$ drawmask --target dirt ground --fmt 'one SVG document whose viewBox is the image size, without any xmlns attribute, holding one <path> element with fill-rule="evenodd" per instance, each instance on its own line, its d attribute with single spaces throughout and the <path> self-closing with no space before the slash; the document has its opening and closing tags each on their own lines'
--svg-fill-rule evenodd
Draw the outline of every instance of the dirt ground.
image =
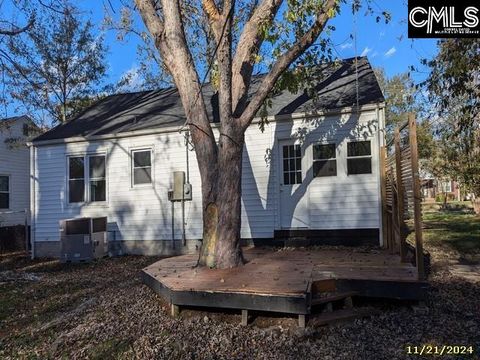
<svg viewBox="0 0 480 360">
<path fill-rule="evenodd" d="M 430 246 L 427 238 L 427 248 L 432 253 L 433 272 L 430 278 L 432 286 L 425 310 L 414 313 L 411 304 L 379 301 L 364 304 L 380 310 L 378 315 L 341 324 L 317 327 L 311 325 L 304 331 L 298 330 L 294 317 L 259 316 L 247 327 L 240 326 L 240 314 L 233 312 L 208 312 L 196 310 L 184 310 L 178 319 L 170 318 L 166 304 L 141 282 L 139 274 L 141 269 L 159 258 L 130 256 L 107 259 L 88 264 L 63 265 L 54 260 L 29 260 L 21 253 L 0 255 L 0 359 L 88 358 L 93 359 L 341 359 L 419 359 L 420 355 L 407 355 L 407 346 L 438 345 L 472 346 L 474 354 L 444 355 L 440 359 L 480 359 L 480 281 L 450 272 L 447 259 L 459 255 L 440 246 Z"/>
</svg>

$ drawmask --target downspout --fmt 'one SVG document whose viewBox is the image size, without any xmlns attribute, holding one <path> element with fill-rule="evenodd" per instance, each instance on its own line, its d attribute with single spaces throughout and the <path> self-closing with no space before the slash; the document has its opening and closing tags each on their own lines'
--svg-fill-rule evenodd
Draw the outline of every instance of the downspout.
<svg viewBox="0 0 480 360">
<path fill-rule="evenodd" d="M 36 213 L 35 209 L 36 201 L 36 184 L 35 180 L 36 166 L 36 148 L 34 145 L 30 145 L 30 231 L 31 253 L 31 259 L 33 260 L 35 257 L 35 227 Z"/>
<path fill-rule="evenodd" d="M 380 157 L 381 153 L 381 148 L 386 145 L 384 140 L 385 138 L 384 113 L 384 110 L 381 112 L 378 103 L 375 110 L 379 128 L 378 135 L 378 153 Z M 378 194 L 380 195 L 379 210 L 380 215 L 379 224 L 379 230 L 380 228 L 379 234 L 380 246 L 383 247 L 384 245 L 383 230 L 384 232 L 383 223 L 383 218 L 385 214 L 383 214 L 383 208 L 382 187 L 383 185 L 381 180 L 382 178 L 380 172 L 382 171 L 380 168 L 379 177 L 379 183 Z M 379 163 L 380 165 L 380 158 Z"/>
<path fill-rule="evenodd" d="M 183 246 L 186 246 L 186 236 L 185 211 L 185 202 L 184 197 L 185 193 L 185 189 L 184 187 L 182 194 L 182 232 Z M 186 161 L 186 184 L 189 184 L 189 148 L 188 150 L 189 142 L 189 134 L 188 130 L 185 134 L 185 139 Z"/>
</svg>

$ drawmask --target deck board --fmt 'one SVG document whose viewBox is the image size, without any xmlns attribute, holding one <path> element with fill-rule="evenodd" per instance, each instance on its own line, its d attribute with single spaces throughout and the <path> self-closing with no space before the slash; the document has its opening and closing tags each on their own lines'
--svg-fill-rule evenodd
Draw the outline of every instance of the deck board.
<svg viewBox="0 0 480 360">
<path fill-rule="evenodd" d="M 323 249 L 319 250 L 297 249 L 278 250 L 272 249 L 246 248 L 243 253 L 248 262 L 242 267 L 231 269 L 208 269 L 195 267 L 198 255 L 185 255 L 163 259 L 152 264 L 143 270 L 151 287 L 154 281 L 163 289 L 167 289 L 171 293 L 183 294 L 181 300 L 188 304 L 188 294 L 197 299 L 202 294 L 219 296 L 223 295 L 233 296 L 237 295 L 246 296 L 255 304 L 254 296 L 289 298 L 306 299 L 312 286 L 317 289 L 322 287 L 314 285 L 324 281 L 344 281 L 344 285 L 352 281 L 361 281 L 363 286 L 369 282 L 390 286 L 400 283 L 406 286 L 418 286 L 417 269 L 411 263 L 400 263 L 400 257 L 381 250 L 369 251 L 358 251 L 350 249 Z"/>
</svg>

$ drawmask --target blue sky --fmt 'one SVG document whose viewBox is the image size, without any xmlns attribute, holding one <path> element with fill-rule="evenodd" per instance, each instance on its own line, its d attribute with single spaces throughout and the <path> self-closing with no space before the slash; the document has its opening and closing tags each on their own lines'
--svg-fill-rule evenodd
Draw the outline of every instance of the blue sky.
<svg viewBox="0 0 480 360">
<path fill-rule="evenodd" d="M 340 16 L 334 19 L 332 23 L 336 28 L 334 40 L 338 52 L 344 57 L 355 57 L 354 45 L 352 40 L 348 38 L 350 33 L 354 32 L 355 26 L 357 37 L 357 55 L 367 55 L 374 66 L 383 67 L 389 77 L 396 74 L 408 71 L 410 65 L 418 66 L 421 58 L 431 58 L 437 53 L 436 39 L 417 39 L 413 40 L 407 38 L 407 4 L 405 0 L 382 1 L 372 1 L 372 5 L 375 11 L 388 11 L 393 18 L 387 25 L 383 20 L 377 23 L 374 16 L 365 16 L 362 10 L 356 15 L 356 27 L 354 21 L 352 13 L 349 8 L 344 6 Z M 425 76 L 421 74 L 411 74 L 414 78 Z"/>
<path fill-rule="evenodd" d="M 419 66 L 419 61 L 422 57 L 431 58 L 436 54 L 436 40 L 424 39 L 413 41 L 407 38 L 407 5 L 406 0 L 383 1 L 370 0 L 375 11 L 388 11 L 392 16 L 392 20 L 388 25 L 383 22 L 377 23 L 374 16 L 365 16 L 363 9 L 356 17 L 356 27 L 349 3 L 343 6 L 341 14 L 329 23 L 335 26 L 336 30 L 332 35 L 332 40 L 335 45 L 336 55 L 343 58 L 352 57 L 356 55 L 367 55 L 372 64 L 377 67 L 383 67 L 389 77 L 399 73 L 408 71 L 410 65 Z M 114 83 L 126 72 L 138 66 L 136 47 L 139 40 L 135 35 L 131 35 L 121 42 L 117 40 L 115 31 L 107 31 L 105 35 L 109 50 L 107 59 L 109 81 Z M 108 1 L 88 0 L 78 0 L 77 5 L 85 11 L 85 16 L 90 17 L 100 29 L 104 15 L 104 4 L 108 7 Z M 114 15 L 118 16 L 120 12 L 120 0 L 111 0 L 116 12 Z M 354 42 L 349 36 L 354 32 L 354 28 L 357 28 L 356 35 L 357 40 L 356 53 Z M 412 74 L 414 80 L 419 81 L 425 77 L 426 73 Z M 139 20 L 139 25 L 143 27 Z"/>
<path fill-rule="evenodd" d="M 413 41 L 407 38 L 407 4 L 405 0 L 395 0 L 393 1 L 372 1 L 372 5 L 375 11 L 388 11 L 392 16 L 392 21 L 386 25 L 383 20 L 377 24 L 375 16 L 365 16 L 363 9 L 356 15 L 356 26 L 354 26 L 354 20 L 349 4 L 343 6 L 340 16 L 334 18 L 330 24 L 336 26 L 336 31 L 331 35 L 338 56 L 345 58 L 356 56 L 354 43 L 349 37 L 356 27 L 357 47 L 357 55 L 366 55 L 374 66 L 383 67 L 389 77 L 399 73 L 408 71 L 410 64 L 419 67 L 420 58 L 432 58 L 436 53 L 436 39 L 417 39 Z M 109 77 L 114 81 L 127 71 L 137 66 L 136 51 L 137 38 L 132 35 L 122 42 L 117 41 L 113 30 L 106 33 L 106 39 L 110 49 L 108 57 L 109 69 Z M 91 14 L 93 20 L 100 26 L 104 13 L 98 1 L 90 0 L 85 0 L 78 3 L 81 7 Z M 411 74 L 415 81 L 420 81 L 425 77 L 426 73 Z M 116 9 L 117 16 L 120 9 Z M 117 2 L 111 1 L 114 6 Z"/>
</svg>

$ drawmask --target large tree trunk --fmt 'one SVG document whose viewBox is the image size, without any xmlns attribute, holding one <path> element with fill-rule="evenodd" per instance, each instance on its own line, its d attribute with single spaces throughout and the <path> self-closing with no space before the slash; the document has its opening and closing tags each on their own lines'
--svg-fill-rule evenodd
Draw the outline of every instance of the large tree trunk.
<svg viewBox="0 0 480 360">
<path fill-rule="evenodd" d="M 217 176 L 214 177 L 214 184 L 209 184 L 205 187 L 213 189 L 213 194 L 203 194 L 204 203 L 203 220 L 204 226 L 202 247 L 200 253 L 198 265 L 219 268 L 229 268 L 239 266 L 244 262 L 240 246 L 241 214 L 241 180 L 242 172 L 243 134 L 234 135 L 232 130 L 221 136 L 219 144 Z"/>
<path fill-rule="evenodd" d="M 172 76 L 181 98 L 194 144 L 202 182 L 203 240 L 198 265 L 220 268 L 236 267 L 244 263 L 240 246 L 242 153 L 244 142 L 244 133 L 271 91 L 281 74 L 307 49 L 314 43 L 330 17 L 338 10 L 338 0 L 326 0 L 321 6 L 315 20 L 308 31 L 297 38 L 290 48 L 278 57 L 251 100 L 247 102 L 249 87 L 255 59 L 264 40 L 263 27 L 271 22 L 284 0 L 263 0 L 255 6 L 242 34 L 235 57 L 232 64 L 232 32 L 234 21 L 235 0 L 224 0 L 220 10 L 215 0 L 202 0 L 203 6 L 209 20 L 217 45 L 216 58 L 219 74 L 218 92 L 220 123 L 220 140 L 217 148 L 206 109 L 199 77 L 195 67 L 195 62 L 187 44 L 183 23 L 181 1 L 160 0 L 161 6 L 154 0 L 135 0 L 136 5 L 165 65 Z"/>
</svg>

